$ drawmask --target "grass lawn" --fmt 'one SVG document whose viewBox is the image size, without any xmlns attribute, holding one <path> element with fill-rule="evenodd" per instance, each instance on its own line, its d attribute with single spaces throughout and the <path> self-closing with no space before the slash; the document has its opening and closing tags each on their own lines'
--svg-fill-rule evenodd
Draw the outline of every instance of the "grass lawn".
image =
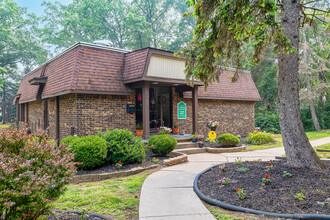
<svg viewBox="0 0 330 220">
<path fill-rule="evenodd" d="M 9 128 L 11 124 L 0 124 L 0 129 L 2 129 Z"/>
<path fill-rule="evenodd" d="M 83 183 L 76 185 L 69 185 L 66 193 L 53 203 L 54 209 L 65 210 L 71 210 L 82 211 L 84 207 L 88 211 L 104 215 L 114 219 L 138 219 L 139 192 L 145 179 L 148 177 L 148 173 L 132 176 L 125 178 L 120 178 L 102 181 L 103 182 Z"/>
<path fill-rule="evenodd" d="M 316 151 L 319 157 L 322 158 L 330 159 L 330 152 L 320 152 Z M 321 149 L 330 150 L 330 143 L 326 144 L 319 146 L 313 148 L 315 149 Z"/>
<path fill-rule="evenodd" d="M 283 143 L 282 138 L 280 134 L 274 134 L 273 136 L 277 142 L 277 143 L 272 144 L 258 145 L 248 145 L 247 149 L 250 150 L 258 150 L 272 148 L 279 147 L 283 146 Z M 306 132 L 306 134 L 309 140 L 313 140 L 323 138 L 329 136 L 330 136 L 330 130 L 324 130 L 320 132 L 311 131 L 313 132 Z"/>
</svg>

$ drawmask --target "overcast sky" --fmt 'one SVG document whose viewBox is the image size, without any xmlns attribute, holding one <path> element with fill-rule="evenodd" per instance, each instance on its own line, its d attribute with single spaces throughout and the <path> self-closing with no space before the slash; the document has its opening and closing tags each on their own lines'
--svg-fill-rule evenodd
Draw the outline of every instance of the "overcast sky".
<svg viewBox="0 0 330 220">
<path fill-rule="evenodd" d="M 27 8 L 30 13 L 34 13 L 39 16 L 43 14 L 43 12 L 44 8 L 41 5 L 44 0 L 14 0 L 19 6 Z M 62 4 L 68 4 L 72 2 L 72 0 L 56 0 Z M 47 0 L 49 1 L 56 2 L 57 1 L 52 0 Z"/>
</svg>

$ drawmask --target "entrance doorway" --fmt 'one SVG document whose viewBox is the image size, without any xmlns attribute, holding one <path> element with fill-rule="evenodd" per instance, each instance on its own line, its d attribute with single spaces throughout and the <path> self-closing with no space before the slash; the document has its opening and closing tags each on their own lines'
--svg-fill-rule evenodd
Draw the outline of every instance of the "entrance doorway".
<svg viewBox="0 0 330 220">
<path fill-rule="evenodd" d="M 158 127 L 164 126 L 172 128 L 172 96 L 171 87 L 167 86 L 153 85 L 150 86 L 149 93 L 149 100 L 150 122 L 150 135 L 154 134 L 158 132 Z M 142 89 L 140 88 L 135 90 L 136 92 L 136 124 L 142 124 L 143 120 L 143 116 L 142 109 L 143 111 L 142 101 L 143 97 L 142 96 Z"/>
</svg>

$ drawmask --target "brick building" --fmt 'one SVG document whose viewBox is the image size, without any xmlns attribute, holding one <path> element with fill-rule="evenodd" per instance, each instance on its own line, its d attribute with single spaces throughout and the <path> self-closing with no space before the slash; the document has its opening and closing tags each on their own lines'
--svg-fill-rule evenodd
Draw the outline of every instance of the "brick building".
<svg viewBox="0 0 330 220">
<path fill-rule="evenodd" d="M 260 97 L 249 72 L 245 71 L 241 72 L 238 81 L 232 84 L 230 76 L 234 74 L 234 70 L 227 68 L 220 77 L 220 83 L 215 83 L 209 86 L 205 93 L 201 82 L 196 81 L 193 88 L 187 85 L 184 74 L 185 60 L 173 56 L 172 52 L 151 48 L 146 48 L 135 51 L 128 51 L 97 44 L 77 43 L 25 76 L 21 82 L 14 101 L 17 106 L 17 119 L 20 127 L 28 123 L 32 130 L 48 128 L 51 136 L 57 139 L 61 139 L 72 134 L 82 135 L 94 134 L 101 130 L 119 128 L 126 128 L 134 131 L 137 123 L 143 124 L 145 139 L 154 132 L 158 126 L 172 127 L 175 121 L 186 134 L 195 132 L 206 134 L 208 130 L 205 125 L 210 120 L 220 121 L 219 133 L 227 132 L 244 135 L 254 129 L 254 101 L 260 101 Z"/>
</svg>

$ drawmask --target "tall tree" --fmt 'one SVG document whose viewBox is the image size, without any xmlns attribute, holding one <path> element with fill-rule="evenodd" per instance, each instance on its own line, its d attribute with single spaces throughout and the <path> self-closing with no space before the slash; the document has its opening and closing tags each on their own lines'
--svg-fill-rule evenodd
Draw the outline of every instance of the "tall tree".
<svg viewBox="0 0 330 220">
<path fill-rule="evenodd" d="M 21 8 L 14 2 L 10 0 L 0 0 L 0 77 L 1 103 L 3 122 L 4 123 L 8 120 L 8 103 L 12 100 L 8 100 L 9 96 L 8 97 L 9 86 L 12 84 L 18 73 L 17 68 L 19 63 L 23 66 L 27 66 L 32 67 L 38 64 L 46 61 L 47 53 L 36 36 L 36 27 L 38 23 L 38 20 L 36 16 L 32 14 L 28 14 L 25 9 Z"/>
<path fill-rule="evenodd" d="M 206 89 L 208 84 L 219 80 L 219 76 L 222 72 L 216 66 L 220 63 L 224 63 L 233 60 L 237 67 L 241 69 L 243 42 L 253 42 L 254 53 L 253 62 L 256 63 L 260 61 L 262 53 L 271 43 L 274 43 L 275 49 L 279 54 L 278 97 L 278 103 L 281 131 L 288 163 L 293 166 L 297 167 L 324 168 L 324 164 L 319 160 L 309 141 L 303 129 L 300 112 L 298 75 L 299 55 L 299 41 L 300 11 L 309 6 L 298 0 L 284 1 L 267 0 L 191 0 L 187 2 L 194 8 L 193 16 L 197 17 L 196 27 L 194 31 L 194 38 L 187 48 L 182 50 L 182 54 L 187 57 L 185 70 L 187 79 L 192 77 L 204 82 Z M 232 80 L 239 77 L 238 70 Z M 276 19 L 277 15 L 281 22 Z"/>
</svg>

